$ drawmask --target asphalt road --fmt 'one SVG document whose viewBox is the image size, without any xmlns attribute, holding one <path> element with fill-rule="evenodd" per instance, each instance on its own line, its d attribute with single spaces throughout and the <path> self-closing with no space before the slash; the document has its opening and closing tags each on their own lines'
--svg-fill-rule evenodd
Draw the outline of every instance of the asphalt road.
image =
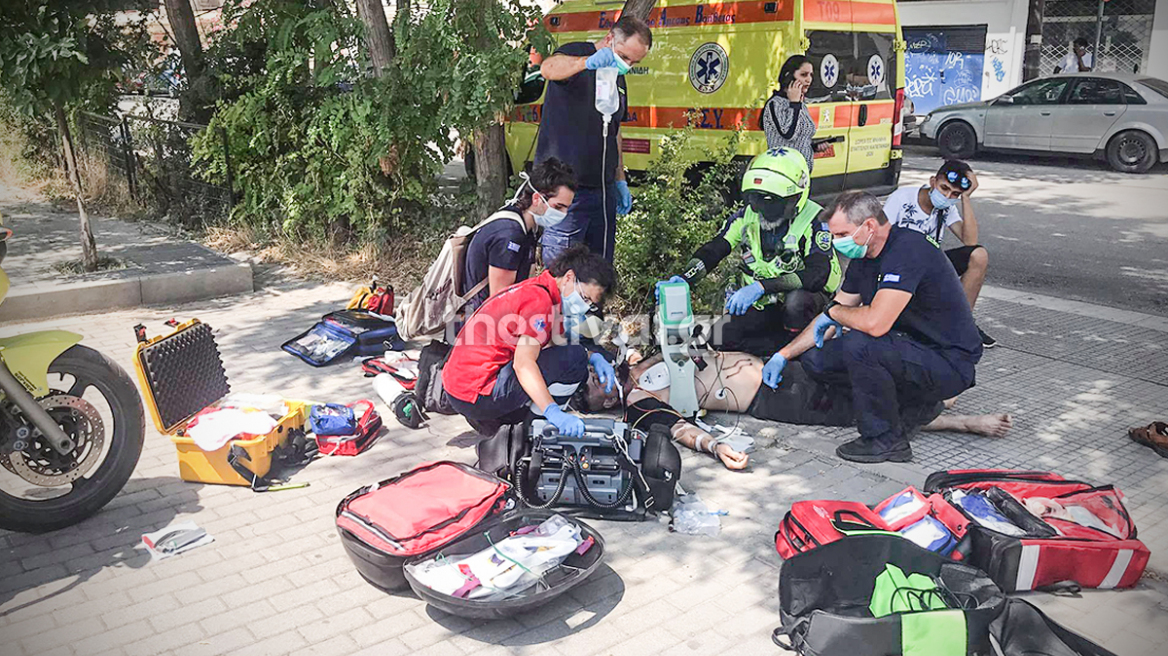
<svg viewBox="0 0 1168 656">
<path fill-rule="evenodd" d="M 986 154 L 969 161 L 979 175 L 980 187 L 973 198 L 980 229 L 980 240 L 991 256 L 987 284 L 1163 316 L 1168 316 L 1168 166 L 1162 165 L 1141 176 L 1113 172 L 1102 163 L 1088 160 L 1031 158 L 1023 156 Z M 901 184 L 924 184 L 942 161 L 932 147 L 907 146 Z M 943 246 L 957 246 L 957 238 L 947 233 Z"/>
</svg>

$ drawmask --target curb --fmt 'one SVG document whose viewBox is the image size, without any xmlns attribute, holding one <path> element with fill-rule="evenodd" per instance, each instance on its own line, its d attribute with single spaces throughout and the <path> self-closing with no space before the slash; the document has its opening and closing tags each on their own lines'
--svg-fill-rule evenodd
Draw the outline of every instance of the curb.
<svg viewBox="0 0 1168 656">
<path fill-rule="evenodd" d="M 11 291 L 0 306 L 0 323 L 26 322 L 74 314 L 81 314 L 145 306 L 188 302 L 252 292 L 254 288 L 252 268 L 244 262 L 174 273 L 147 274 L 125 279 L 75 282 L 61 285 L 56 284 L 38 285 Z"/>
</svg>

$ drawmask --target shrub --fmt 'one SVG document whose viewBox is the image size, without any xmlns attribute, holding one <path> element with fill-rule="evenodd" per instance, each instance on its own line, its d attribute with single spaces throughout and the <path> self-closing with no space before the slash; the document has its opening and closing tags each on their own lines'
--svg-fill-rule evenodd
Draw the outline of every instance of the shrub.
<svg viewBox="0 0 1168 656">
<path fill-rule="evenodd" d="M 621 277 L 621 289 L 616 308 L 626 316 L 650 313 L 654 304 L 654 289 L 656 282 L 681 273 L 696 249 L 711 238 L 738 206 L 727 202 L 725 192 L 738 184 L 741 172 L 734 159 L 740 138 L 739 131 L 732 134 L 721 149 L 713 154 L 712 164 L 699 165 L 699 161 L 710 161 L 710 155 L 691 146 L 695 128 L 691 126 L 660 141 L 660 155 L 651 165 L 643 181 L 635 190 L 633 212 L 618 221 L 616 240 L 615 262 Z M 712 271 L 692 292 L 695 313 L 721 313 L 724 298 L 722 288 L 723 278 Z"/>
</svg>

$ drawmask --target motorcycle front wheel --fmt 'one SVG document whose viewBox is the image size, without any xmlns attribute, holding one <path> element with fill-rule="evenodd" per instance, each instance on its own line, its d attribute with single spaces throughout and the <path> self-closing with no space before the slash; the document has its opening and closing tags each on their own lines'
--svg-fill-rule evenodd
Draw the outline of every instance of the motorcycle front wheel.
<svg viewBox="0 0 1168 656">
<path fill-rule="evenodd" d="M 56 358 L 48 367 L 50 394 L 38 400 L 78 445 L 70 456 L 62 456 L 42 441 L 35 440 L 25 450 L 0 455 L 0 478 L 0 528 L 17 531 L 38 532 L 57 529 L 77 523 L 97 512 L 117 495 L 131 476 L 143 450 L 145 429 L 144 411 L 138 391 L 129 375 L 111 359 L 91 348 L 76 344 Z"/>
</svg>

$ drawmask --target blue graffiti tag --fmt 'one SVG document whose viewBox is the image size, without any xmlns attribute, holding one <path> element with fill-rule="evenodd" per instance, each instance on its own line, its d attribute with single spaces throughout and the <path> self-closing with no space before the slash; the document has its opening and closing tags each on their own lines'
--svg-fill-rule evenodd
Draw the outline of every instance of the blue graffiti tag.
<svg viewBox="0 0 1168 656">
<path fill-rule="evenodd" d="M 995 77 L 998 82 L 1003 81 L 1006 75 L 1003 63 L 998 57 L 994 57 L 992 61 L 995 73 Z"/>
</svg>

